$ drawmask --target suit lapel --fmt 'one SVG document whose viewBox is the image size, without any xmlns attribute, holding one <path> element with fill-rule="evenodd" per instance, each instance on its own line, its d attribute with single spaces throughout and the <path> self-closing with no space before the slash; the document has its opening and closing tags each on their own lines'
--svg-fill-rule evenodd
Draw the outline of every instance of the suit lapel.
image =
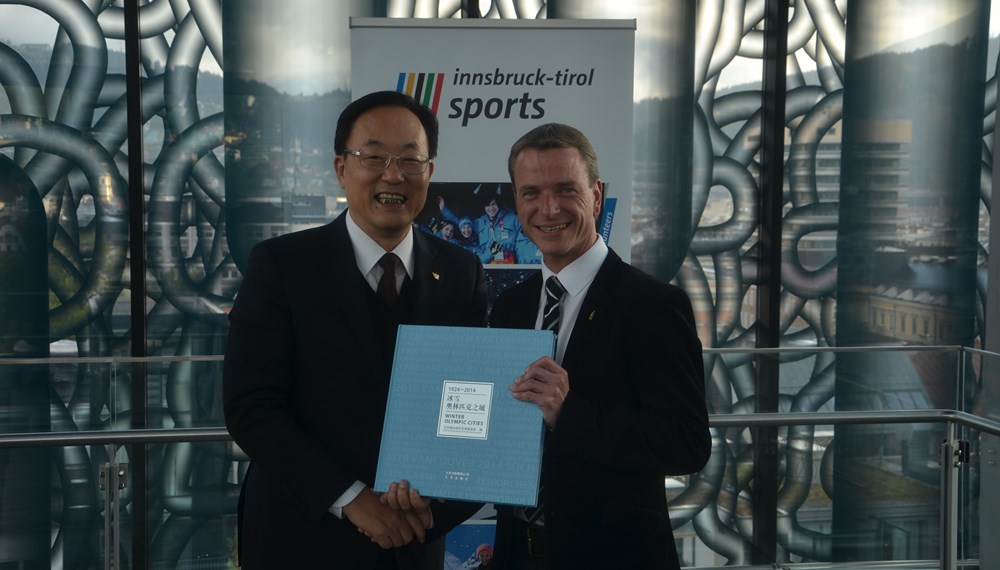
<svg viewBox="0 0 1000 570">
<path fill-rule="evenodd" d="M 573 327 L 572 333 L 563 358 L 562 366 L 570 371 L 584 352 L 598 343 L 601 324 L 603 319 L 607 315 L 611 301 L 610 293 L 617 284 L 620 277 L 623 263 L 620 258 L 613 250 L 609 250 L 606 259 L 599 270 L 584 299 Z"/>
<path fill-rule="evenodd" d="M 501 326 L 512 328 L 534 329 L 537 318 L 542 285 L 542 272 L 538 270 L 530 275 L 522 284 L 510 290 L 511 302 L 507 305 L 511 310 L 510 314 L 500 316 L 503 321 Z"/>
<path fill-rule="evenodd" d="M 324 237 L 324 251 L 329 252 L 328 262 L 320 264 L 325 273 L 324 282 L 332 283 L 331 294 L 345 317 L 343 321 L 356 337 L 363 353 L 363 357 L 369 362 L 386 362 L 379 351 L 372 319 L 368 312 L 368 303 L 363 281 L 359 277 L 359 271 L 346 227 L 346 211 L 328 226 L 329 230 Z"/>
<path fill-rule="evenodd" d="M 438 305 L 439 296 L 449 275 L 447 267 L 439 267 L 437 260 L 436 250 L 430 242 L 430 238 L 414 228 L 414 240 L 415 262 L 413 279 L 414 293 L 413 322 L 418 323 L 432 322 Z"/>
</svg>

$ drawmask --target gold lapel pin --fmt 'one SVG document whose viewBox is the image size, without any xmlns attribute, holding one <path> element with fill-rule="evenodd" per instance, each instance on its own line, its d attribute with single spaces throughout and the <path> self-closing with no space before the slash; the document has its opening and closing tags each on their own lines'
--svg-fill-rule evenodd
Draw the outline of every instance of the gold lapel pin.
<svg viewBox="0 0 1000 570">
<path fill-rule="evenodd" d="M 588 317 L 588 320 L 593 321 L 596 315 L 596 309 L 594 310 L 592 310 Z"/>
<path fill-rule="evenodd" d="M 431 274 L 433 279 L 437 281 L 441 280 L 440 279 L 440 275 L 436 272 L 432 272 Z"/>
</svg>

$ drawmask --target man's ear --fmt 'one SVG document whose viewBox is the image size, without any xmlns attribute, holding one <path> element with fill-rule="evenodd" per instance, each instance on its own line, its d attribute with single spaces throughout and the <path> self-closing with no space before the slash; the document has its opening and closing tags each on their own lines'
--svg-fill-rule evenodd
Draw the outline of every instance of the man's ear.
<svg viewBox="0 0 1000 570">
<path fill-rule="evenodd" d="M 594 214 L 595 220 L 599 218 L 603 208 L 604 198 L 604 185 L 602 180 L 598 179 L 595 183 L 593 191 L 594 191 L 595 200 L 594 207 Z"/>
<path fill-rule="evenodd" d="M 336 155 L 333 159 L 333 164 L 334 170 L 337 176 L 339 184 L 342 188 L 346 188 L 346 185 L 344 175 L 344 171 L 346 164 L 343 155 Z"/>
</svg>

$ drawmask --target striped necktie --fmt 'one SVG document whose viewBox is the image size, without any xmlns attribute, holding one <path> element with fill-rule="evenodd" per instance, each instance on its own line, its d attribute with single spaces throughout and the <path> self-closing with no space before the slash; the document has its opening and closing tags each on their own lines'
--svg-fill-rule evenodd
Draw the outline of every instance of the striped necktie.
<svg viewBox="0 0 1000 570">
<path fill-rule="evenodd" d="M 542 320 L 542 330 L 552 330 L 558 337 L 559 326 L 561 321 L 561 302 L 566 290 L 555 275 L 548 277 L 545 283 L 546 300 Z M 525 522 L 530 526 L 539 527 L 544 527 L 544 518 L 543 514 L 544 504 L 544 483 L 539 487 L 539 498 L 537 507 L 515 507 L 513 511 L 515 517 Z"/>
<path fill-rule="evenodd" d="M 542 320 L 542 330 L 552 330 L 557 337 L 561 320 L 561 302 L 566 290 L 555 275 L 546 278 L 545 285 L 546 300 Z M 539 489 L 539 498 L 537 507 L 515 507 L 513 512 L 515 517 L 534 527 L 544 527 L 544 482 Z"/>
<path fill-rule="evenodd" d="M 548 278 L 545 283 L 546 300 L 543 314 L 542 325 L 542 330 L 550 330 L 558 335 L 561 318 L 561 300 L 566 291 L 556 276 L 553 275 Z"/>
</svg>

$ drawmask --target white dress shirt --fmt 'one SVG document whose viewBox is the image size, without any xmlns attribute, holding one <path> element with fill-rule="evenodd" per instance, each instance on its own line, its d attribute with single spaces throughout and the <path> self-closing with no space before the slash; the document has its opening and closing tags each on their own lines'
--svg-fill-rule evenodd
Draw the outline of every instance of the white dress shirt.
<svg viewBox="0 0 1000 570">
<path fill-rule="evenodd" d="M 348 211 L 346 219 L 346 226 L 359 270 L 373 290 L 377 291 L 379 281 L 384 270 L 377 264 L 383 255 L 387 252 L 358 226 Z M 403 262 L 396 267 L 396 290 L 400 292 L 405 276 L 413 276 L 414 272 L 415 259 L 413 247 L 414 242 L 412 226 L 401 242 L 392 251 Z"/>
<path fill-rule="evenodd" d="M 565 267 L 558 273 L 553 273 L 545 264 L 543 255 L 542 264 L 543 287 L 541 288 L 538 314 L 536 318 L 535 329 L 541 329 L 546 298 L 544 283 L 550 276 L 555 275 L 566 290 L 560 305 L 561 312 L 559 330 L 557 337 L 556 354 L 555 361 L 561 365 L 565 351 L 584 298 L 599 270 L 606 258 L 609 250 L 602 238 L 598 235 L 595 243 L 580 257 Z"/>
</svg>

